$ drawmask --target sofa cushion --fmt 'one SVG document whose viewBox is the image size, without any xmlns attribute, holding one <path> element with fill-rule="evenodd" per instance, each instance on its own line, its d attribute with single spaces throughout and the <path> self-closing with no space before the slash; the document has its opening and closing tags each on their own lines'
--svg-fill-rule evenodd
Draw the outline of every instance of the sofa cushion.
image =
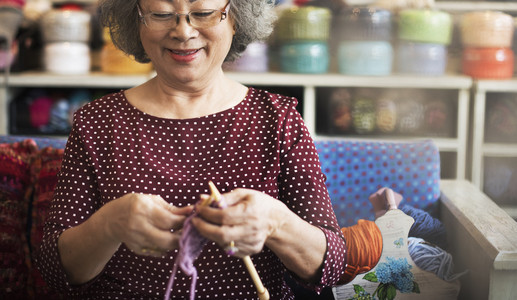
<svg viewBox="0 0 517 300">
<path fill-rule="evenodd" d="M 0 144 L 0 299 L 27 299 L 27 283 L 29 266 L 26 230 L 27 222 L 27 213 L 31 186 L 30 165 L 34 154 L 37 150 L 37 144 L 32 140 L 28 139 L 21 142 L 17 142 L 12 144 Z"/>
<path fill-rule="evenodd" d="M 31 137 L 30 139 L 36 142 L 37 146 L 41 149 L 47 147 L 59 148 L 60 149 L 65 147 L 67 139 L 62 137 Z M 0 144 L 7 143 L 11 144 L 17 142 L 21 142 L 28 139 L 26 136 L 6 135 L 0 135 Z"/>
<path fill-rule="evenodd" d="M 440 195 L 439 183 L 440 179 L 440 161 L 438 148 L 431 140 L 427 140 L 404 143 L 400 142 L 389 142 L 358 140 L 328 140 L 324 141 L 316 141 L 316 145 L 322 166 L 322 171 L 327 175 L 327 186 L 340 227 L 353 226 L 360 219 L 374 220 L 374 212 L 367 197 L 382 187 L 389 187 L 404 197 L 403 204 L 407 204 L 413 207 L 428 210 L 432 209 L 437 202 Z"/>
<path fill-rule="evenodd" d="M 57 175 L 61 167 L 61 161 L 65 150 L 51 147 L 45 147 L 38 152 L 33 161 L 31 168 L 32 177 L 34 182 L 34 190 L 32 204 L 32 220 L 30 228 L 30 243 L 32 252 L 39 248 L 42 240 L 44 223 L 47 216 L 57 181 Z M 58 295 L 49 290 L 40 273 L 34 266 L 30 271 L 29 279 L 33 287 L 36 298 L 41 299 L 59 299 Z"/>
</svg>

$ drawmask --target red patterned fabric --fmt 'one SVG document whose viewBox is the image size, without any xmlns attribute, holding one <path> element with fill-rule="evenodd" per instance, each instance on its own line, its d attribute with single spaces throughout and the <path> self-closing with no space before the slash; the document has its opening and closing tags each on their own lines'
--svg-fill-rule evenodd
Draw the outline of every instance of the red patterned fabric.
<svg viewBox="0 0 517 300">
<path fill-rule="evenodd" d="M 34 154 L 37 150 L 37 144 L 32 140 L 24 140 L 26 141 L 9 144 L 0 144 L 0 299 L 28 299 L 27 284 L 28 272 L 30 265 L 26 236 L 28 200 L 31 190 L 30 164 Z"/>
<path fill-rule="evenodd" d="M 31 171 L 35 185 L 32 206 L 32 222 L 30 232 L 30 242 L 33 253 L 38 249 L 42 239 L 44 222 L 48 214 L 50 203 L 52 199 L 55 187 L 57 183 L 57 175 L 61 167 L 61 162 L 64 150 L 50 147 L 45 147 L 37 154 L 32 164 Z M 49 290 L 39 271 L 35 267 L 30 270 L 29 279 L 34 289 L 35 299 L 60 299 L 60 296 Z"/>
<path fill-rule="evenodd" d="M 0 0 L 0 6 L 10 6 L 22 8 L 25 4 L 26 1 L 24 0 Z"/>
</svg>

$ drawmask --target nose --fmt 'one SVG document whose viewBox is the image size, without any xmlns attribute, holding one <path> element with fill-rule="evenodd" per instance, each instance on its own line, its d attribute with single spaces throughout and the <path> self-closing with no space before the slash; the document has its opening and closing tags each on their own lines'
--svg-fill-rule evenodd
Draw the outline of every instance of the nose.
<svg viewBox="0 0 517 300">
<path fill-rule="evenodd" d="M 190 25 L 190 22 L 188 14 L 178 14 L 177 17 L 177 23 L 176 27 L 171 30 L 170 34 L 172 37 L 181 41 L 185 41 L 189 39 L 197 36 L 197 32 L 198 32 L 195 28 Z M 183 19 L 182 16 L 186 16 Z"/>
<path fill-rule="evenodd" d="M 186 23 L 190 25 L 190 21 L 189 14 L 182 14 L 176 13 L 177 24 L 176 25 L 178 26 L 181 20 L 181 17 L 184 16 L 185 16 L 185 19 Z"/>
</svg>

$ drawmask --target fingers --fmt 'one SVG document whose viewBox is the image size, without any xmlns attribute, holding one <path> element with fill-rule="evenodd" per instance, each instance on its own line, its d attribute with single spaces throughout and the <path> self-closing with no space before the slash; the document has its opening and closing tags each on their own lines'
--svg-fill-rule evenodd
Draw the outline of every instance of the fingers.
<svg viewBox="0 0 517 300">
<path fill-rule="evenodd" d="M 139 254 L 146 255 L 159 256 L 168 251 L 178 247 L 181 230 L 186 218 L 193 211 L 193 206 L 179 208 L 169 205 L 161 196 L 132 193 L 126 195 L 107 204 L 107 218 L 109 222 L 107 233 L 118 241 L 123 243 L 134 252 Z"/>
<path fill-rule="evenodd" d="M 387 207 L 385 199 L 382 194 L 383 194 L 386 188 L 381 188 L 376 192 L 369 196 L 369 200 L 373 207 L 373 208 L 375 215 L 376 219 L 377 218 L 385 214 L 387 210 Z"/>
<path fill-rule="evenodd" d="M 223 249 L 227 252 L 229 245 L 233 242 L 234 249 L 237 249 L 228 254 L 233 256 L 242 257 L 259 253 L 263 248 L 265 241 L 265 237 L 262 231 L 248 230 L 250 227 L 243 224 L 242 226 L 224 225 L 219 225 L 207 222 L 203 219 L 199 217 L 196 217 L 191 220 L 193 225 L 199 232 L 202 235 L 206 238 L 215 242 Z"/>
<path fill-rule="evenodd" d="M 193 210 L 193 206 L 188 206 L 180 208 L 174 206 L 168 203 L 161 197 L 157 195 L 148 195 L 150 201 L 151 201 L 155 204 L 152 207 L 149 215 L 151 223 L 158 228 L 164 230 L 169 230 L 171 229 L 176 230 L 181 228 L 186 218 Z"/>
<path fill-rule="evenodd" d="M 230 251 L 236 256 L 242 257 L 246 255 L 251 255 L 261 251 L 268 236 L 271 231 L 268 221 L 268 207 L 271 206 L 270 197 L 262 193 L 256 191 L 244 189 L 237 189 L 222 196 L 229 206 L 223 209 L 197 205 L 197 217 L 192 219 L 192 223 L 201 234 L 208 239 L 213 240 L 224 249 L 233 242 L 234 247 L 238 251 Z"/>
<path fill-rule="evenodd" d="M 385 214 L 388 209 L 397 209 L 399 205 L 403 198 L 401 194 L 395 192 L 389 188 L 384 187 L 369 196 L 369 200 L 373 207 L 375 213 L 375 217 L 377 218 Z"/>
<path fill-rule="evenodd" d="M 137 243 L 132 247 L 130 249 L 139 254 L 149 256 L 159 257 L 165 255 L 169 250 L 175 249 L 179 247 L 179 241 L 182 233 L 178 232 L 173 233 L 169 231 L 153 230 L 152 228 L 145 237 L 145 238 Z"/>
</svg>

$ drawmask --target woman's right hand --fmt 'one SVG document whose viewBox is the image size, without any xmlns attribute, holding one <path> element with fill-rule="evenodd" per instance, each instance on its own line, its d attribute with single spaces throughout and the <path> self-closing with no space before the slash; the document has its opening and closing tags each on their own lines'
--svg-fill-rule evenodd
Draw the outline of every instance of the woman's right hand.
<svg viewBox="0 0 517 300">
<path fill-rule="evenodd" d="M 58 239 L 58 246 L 62 263 L 70 282 L 74 284 L 83 284 L 98 275 L 123 243 L 132 251 L 140 255 L 161 256 L 166 252 L 178 247 L 181 229 L 186 218 L 193 211 L 193 206 L 179 208 L 170 205 L 159 196 L 153 195 L 130 193 L 109 202 L 103 206 L 87 220 L 79 225 L 65 230 Z"/>
<path fill-rule="evenodd" d="M 155 256 L 160 256 L 169 251 L 178 248 L 181 233 L 181 229 L 186 218 L 193 210 L 193 206 L 178 208 L 168 203 L 161 197 L 157 195 L 153 195 L 137 193 L 130 193 L 108 203 L 103 207 L 106 224 L 107 235 L 117 242 L 123 243 L 131 250 L 137 254 Z"/>
</svg>

